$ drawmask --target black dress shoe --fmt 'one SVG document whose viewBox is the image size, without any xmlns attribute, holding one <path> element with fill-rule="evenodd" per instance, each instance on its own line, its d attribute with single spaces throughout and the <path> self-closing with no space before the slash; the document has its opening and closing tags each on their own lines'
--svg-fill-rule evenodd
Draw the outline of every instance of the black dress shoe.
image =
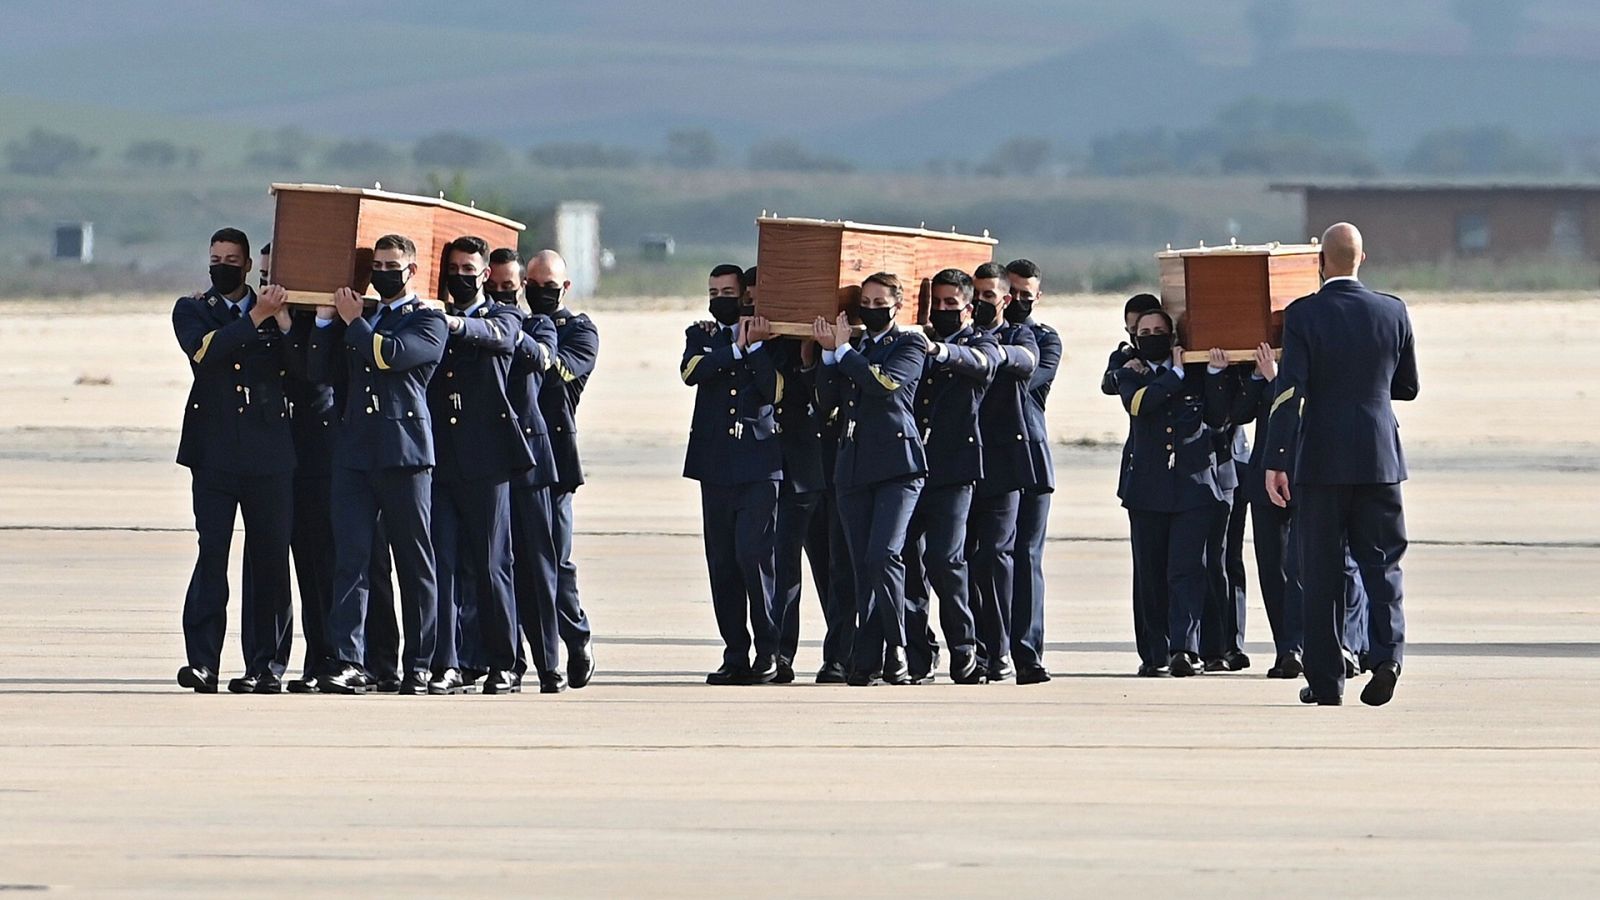
<svg viewBox="0 0 1600 900">
<path fill-rule="evenodd" d="M 1227 664 L 1224 658 L 1218 657 L 1204 660 L 1203 667 L 1205 672 L 1220 672 L 1227 671 Z"/>
<path fill-rule="evenodd" d="M 975 654 L 957 649 L 952 649 L 950 668 L 950 677 L 953 683 L 964 685 L 973 685 L 982 683 L 985 675 L 978 666 Z"/>
<path fill-rule="evenodd" d="M 1223 658 L 1227 671 L 1241 671 L 1250 667 L 1251 662 L 1248 656 L 1244 653 L 1240 651 L 1230 651 Z"/>
<path fill-rule="evenodd" d="M 451 695 L 467 693 L 473 690 L 472 686 L 468 684 L 464 678 L 460 669 L 452 667 L 445 669 L 426 683 L 426 693 L 433 695 Z"/>
<path fill-rule="evenodd" d="M 376 679 L 370 679 L 373 683 L 375 689 L 377 693 L 388 694 L 399 694 L 403 685 L 403 681 L 397 674 Z"/>
<path fill-rule="evenodd" d="M 492 670 L 479 669 L 468 667 L 462 667 L 460 670 L 462 681 L 469 686 L 476 686 L 477 683 L 488 675 Z"/>
<path fill-rule="evenodd" d="M 789 684 L 795 681 L 795 674 L 791 660 L 782 657 L 779 657 L 776 664 L 776 672 L 772 683 L 779 684 Z"/>
<path fill-rule="evenodd" d="M 1204 674 L 1206 669 L 1200 662 L 1198 657 L 1189 653 L 1180 651 L 1172 654 L 1169 659 L 1168 669 L 1173 677 L 1187 677 Z"/>
<path fill-rule="evenodd" d="M 878 685 L 883 683 L 883 673 L 879 671 L 872 671 L 853 669 L 847 674 L 847 685 L 860 687 Z"/>
<path fill-rule="evenodd" d="M 419 670 L 408 673 L 402 680 L 399 693 L 405 695 L 425 695 L 430 693 L 430 683 L 433 679 L 432 673 L 427 670 Z"/>
<path fill-rule="evenodd" d="M 1006 656 L 1002 656 L 995 660 L 991 661 L 986 670 L 985 680 L 989 683 L 996 683 L 1010 681 L 1016 675 L 1011 659 Z"/>
<path fill-rule="evenodd" d="M 591 640 L 585 640 L 582 644 L 569 650 L 567 665 L 567 674 L 570 685 L 573 689 L 580 689 L 588 685 L 592 679 L 596 669 Z"/>
<path fill-rule="evenodd" d="M 567 689 L 567 680 L 561 672 L 552 670 L 538 673 L 541 694 L 555 694 L 563 692 Z"/>
<path fill-rule="evenodd" d="M 1342 698 L 1337 696 L 1331 698 L 1318 696 L 1311 687 L 1307 686 L 1302 688 L 1299 693 L 1299 698 L 1301 703 L 1309 705 L 1313 704 L 1323 706 L 1338 706 L 1342 705 Z"/>
<path fill-rule="evenodd" d="M 197 693 L 213 694 L 217 692 L 218 679 L 216 673 L 207 667 L 184 666 L 177 671 L 177 683 L 181 686 Z"/>
<path fill-rule="evenodd" d="M 351 694 L 369 693 L 373 688 L 373 682 L 360 667 L 347 663 L 341 663 L 332 671 L 319 679 L 320 689 L 326 693 Z"/>
<path fill-rule="evenodd" d="M 717 670 L 707 675 L 706 680 L 707 685 L 748 685 L 753 684 L 749 667 L 734 666 L 725 664 Z"/>
<path fill-rule="evenodd" d="M 848 679 L 844 666 L 838 663 L 830 662 L 825 662 L 816 674 L 815 683 L 820 684 L 846 684 Z"/>
<path fill-rule="evenodd" d="M 252 694 L 277 694 L 283 692 L 283 682 L 280 677 L 269 672 L 259 676 Z"/>
<path fill-rule="evenodd" d="M 1400 673 L 1399 665 L 1391 661 L 1377 663 L 1373 670 L 1373 676 L 1361 693 L 1360 698 L 1363 703 L 1370 706 L 1382 706 L 1392 699 Z"/>
<path fill-rule="evenodd" d="M 319 676 L 313 673 L 308 672 L 300 678 L 289 680 L 286 685 L 288 693 L 305 694 L 319 693 L 321 689 Z"/>
<path fill-rule="evenodd" d="M 760 684 L 766 684 L 774 682 L 778 673 L 778 663 L 772 656 L 758 655 L 755 660 L 750 672 L 751 683 Z"/>
<path fill-rule="evenodd" d="M 905 647 L 891 647 L 885 652 L 884 667 L 881 677 L 884 684 L 897 685 L 909 685 L 914 683 L 909 668 Z"/>
<path fill-rule="evenodd" d="M 1292 652 L 1278 656 L 1273 667 L 1269 668 L 1266 675 L 1269 679 L 1292 679 L 1300 677 L 1303 672 L 1303 667 L 1298 653 Z"/>
<path fill-rule="evenodd" d="M 231 679 L 227 688 L 230 693 L 239 694 L 246 694 L 253 693 L 259 681 L 259 676 L 248 673 L 242 676 Z"/>
<path fill-rule="evenodd" d="M 1016 676 L 1018 685 L 1028 685 L 1046 683 L 1052 680 L 1051 675 L 1044 666 L 1035 664 L 1021 667 L 1018 671 Z"/>
<path fill-rule="evenodd" d="M 1168 677 L 1171 673 L 1169 667 L 1143 663 L 1138 667 L 1137 676 L 1149 678 L 1158 677 Z"/>
<path fill-rule="evenodd" d="M 484 676 L 482 686 L 482 693 L 486 695 L 496 695 L 516 693 L 521 692 L 521 678 L 512 671 L 506 670 L 490 669 Z"/>
</svg>

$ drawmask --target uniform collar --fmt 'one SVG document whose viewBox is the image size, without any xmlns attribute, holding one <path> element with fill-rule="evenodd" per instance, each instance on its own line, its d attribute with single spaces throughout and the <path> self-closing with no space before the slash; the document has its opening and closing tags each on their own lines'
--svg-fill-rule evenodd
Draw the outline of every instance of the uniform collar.
<svg viewBox="0 0 1600 900">
<path fill-rule="evenodd" d="M 1357 276 L 1350 275 L 1348 276 L 1335 276 L 1325 279 L 1323 283 L 1323 287 L 1346 282 L 1359 286 L 1360 282 Z"/>
<path fill-rule="evenodd" d="M 482 308 L 486 306 L 487 300 L 481 293 L 478 300 L 470 306 L 456 314 L 461 317 L 472 317 Z"/>
<path fill-rule="evenodd" d="M 402 307 L 410 303 L 416 299 L 415 293 L 408 293 L 403 296 L 383 305 L 388 312 L 400 312 Z"/>
<path fill-rule="evenodd" d="M 237 301 L 232 300 L 213 289 L 212 294 L 216 302 L 238 310 L 241 315 L 247 314 L 254 304 L 256 298 L 254 289 L 245 284 L 245 294 Z"/>
</svg>

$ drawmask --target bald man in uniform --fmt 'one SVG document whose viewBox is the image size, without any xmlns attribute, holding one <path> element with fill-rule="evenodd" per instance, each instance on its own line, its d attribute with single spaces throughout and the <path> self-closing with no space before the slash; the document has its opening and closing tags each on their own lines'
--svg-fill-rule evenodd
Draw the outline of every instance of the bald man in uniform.
<svg viewBox="0 0 1600 900">
<path fill-rule="evenodd" d="M 1285 312 L 1282 360 L 1268 427 L 1266 489 L 1274 505 L 1286 508 L 1292 497 L 1297 506 L 1294 535 L 1299 548 L 1305 622 L 1305 686 L 1299 694 L 1303 704 L 1341 705 L 1345 676 L 1340 637 L 1345 603 L 1345 547 L 1357 564 L 1368 603 L 1372 677 L 1360 696 L 1366 705 L 1379 706 L 1391 700 L 1401 671 L 1405 638 L 1400 561 L 1407 546 L 1400 483 L 1408 477 L 1391 401 L 1415 399 L 1419 388 L 1412 329 L 1404 302 L 1394 296 L 1369 290 L 1357 277 L 1365 255 L 1360 230 L 1341 222 L 1327 229 L 1321 242 L 1322 287 L 1317 293 L 1293 302 Z"/>
</svg>

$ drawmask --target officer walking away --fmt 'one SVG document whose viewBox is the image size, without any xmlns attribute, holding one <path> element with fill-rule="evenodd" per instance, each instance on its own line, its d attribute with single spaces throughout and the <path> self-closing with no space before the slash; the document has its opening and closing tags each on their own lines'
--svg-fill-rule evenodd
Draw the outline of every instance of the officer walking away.
<svg viewBox="0 0 1600 900">
<path fill-rule="evenodd" d="M 229 682 L 234 693 L 279 693 L 290 647 L 292 620 L 288 551 L 292 520 L 294 450 L 283 378 L 287 363 L 286 334 L 291 327 L 282 287 L 268 286 L 258 297 L 244 280 L 251 266 L 249 238 L 240 230 L 226 227 L 212 234 L 209 251 L 211 287 L 203 296 L 179 298 L 172 312 L 173 331 L 190 364 L 193 380 L 182 425 L 177 462 L 190 469 L 198 554 L 186 595 L 182 619 L 188 663 L 177 672 L 178 684 L 199 693 L 216 693 L 226 623 L 228 559 L 236 515 L 242 513 L 245 527 L 245 587 L 241 604 L 244 675 Z"/>
<path fill-rule="evenodd" d="M 1317 293 L 1293 302 L 1285 311 L 1283 352 L 1269 424 L 1266 487 L 1272 502 L 1283 509 L 1292 499 L 1297 505 L 1293 530 L 1298 546 L 1304 600 L 1306 686 L 1299 695 L 1304 704 L 1340 705 L 1346 672 L 1340 644 L 1346 592 L 1344 561 L 1346 546 L 1358 567 L 1368 604 L 1369 652 L 1374 674 L 1361 693 L 1361 702 L 1375 706 L 1390 702 L 1401 672 L 1405 639 L 1401 561 L 1407 545 L 1400 483 L 1408 477 L 1392 402 L 1414 400 L 1419 389 L 1412 328 L 1403 300 L 1370 290 L 1357 279 L 1364 256 L 1362 235 L 1354 225 L 1339 222 L 1323 233 L 1321 255 L 1323 285 Z"/>
</svg>

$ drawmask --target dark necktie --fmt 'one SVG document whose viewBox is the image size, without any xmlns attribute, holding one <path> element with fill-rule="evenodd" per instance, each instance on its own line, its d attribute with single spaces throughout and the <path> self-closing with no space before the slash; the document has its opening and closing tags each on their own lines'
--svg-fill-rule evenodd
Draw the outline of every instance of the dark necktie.
<svg viewBox="0 0 1600 900">
<path fill-rule="evenodd" d="M 230 303 L 229 307 L 230 319 L 237 320 L 241 315 L 241 310 L 239 305 Z"/>
</svg>

